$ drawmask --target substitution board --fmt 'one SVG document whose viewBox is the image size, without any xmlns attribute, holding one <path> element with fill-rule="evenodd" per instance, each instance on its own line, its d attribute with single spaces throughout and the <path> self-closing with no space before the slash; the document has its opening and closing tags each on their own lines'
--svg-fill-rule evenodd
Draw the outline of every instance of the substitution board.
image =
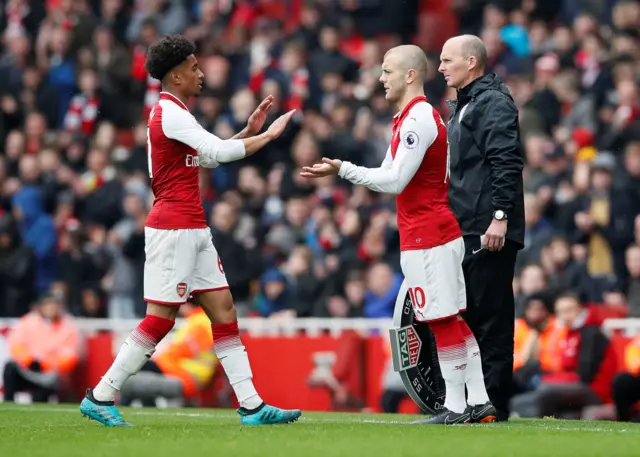
<svg viewBox="0 0 640 457">
<path fill-rule="evenodd" d="M 398 372 L 409 395 L 423 412 L 434 414 L 443 408 L 446 390 L 439 365 L 434 337 L 427 324 L 416 321 L 412 305 L 410 294 L 407 293 L 404 301 L 396 305 L 393 318 L 393 327 L 390 332 L 392 359 L 394 370 Z"/>
</svg>

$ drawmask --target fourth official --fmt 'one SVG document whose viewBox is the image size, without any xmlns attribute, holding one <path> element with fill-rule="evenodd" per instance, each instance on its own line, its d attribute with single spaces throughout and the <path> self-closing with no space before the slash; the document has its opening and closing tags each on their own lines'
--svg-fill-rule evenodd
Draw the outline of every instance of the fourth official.
<svg viewBox="0 0 640 457">
<path fill-rule="evenodd" d="M 476 337 L 481 351 L 486 386 L 490 398 L 498 413 L 498 420 L 508 420 L 509 412 L 508 405 L 512 387 L 515 309 L 512 285 L 517 253 L 524 246 L 523 156 L 518 125 L 518 111 L 506 86 L 494 73 L 485 74 L 487 51 L 481 40 L 476 36 L 464 35 L 449 39 L 442 48 L 440 69 L 449 87 L 457 88 L 457 100 L 452 103 L 452 112 L 448 127 L 450 150 L 450 176 L 449 193 L 450 205 L 462 229 L 466 250 L 463 264 L 467 293 L 467 311 L 463 315 Z"/>
</svg>

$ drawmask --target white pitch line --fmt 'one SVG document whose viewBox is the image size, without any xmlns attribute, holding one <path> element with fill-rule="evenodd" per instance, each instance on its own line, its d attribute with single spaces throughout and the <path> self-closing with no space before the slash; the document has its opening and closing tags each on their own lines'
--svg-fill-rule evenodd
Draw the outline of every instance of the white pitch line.
<svg viewBox="0 0 640 457">
<path fill-rule="evenodd" d="M 588 424 L 588 421 L 580 421 L 581 425 L 576 428 L 561 426 L 555 426 L 548 423 L 543 424 L 538 421 L 526 425 L 515 422 L 494 428 L 502 428 L 526 430 L 540 430 L 567 432 L 587 432 L 610 433 L 628 433 L 629 429 L 617 429 L 601 427 L 586 427 L 581 424 Z M 126 411 L 126 415 L 149 416 L 158 416 L 187 417 L 199 419 L 237 419 L 237 415 L 221 413 L 197 413 L 173 412 L 169 410 L 139 411 L 133 410 Z M 410 420 L 361 419 L 354 417 L 334 417 L 324 418 L 303 416 L 299 420 L 303 422 L 334 423 L 352 423 L 394 425 L 412 425 Z M 77 413 L 79 409 L 59 407 L 42 409 L 35 407 L 4 406 L 0 402 L 0 411 L 27 412 Z M 466 424 L 459 427 L 485 428 L 490 429 L 495 427 L 490 424 Z"/>
</svg>

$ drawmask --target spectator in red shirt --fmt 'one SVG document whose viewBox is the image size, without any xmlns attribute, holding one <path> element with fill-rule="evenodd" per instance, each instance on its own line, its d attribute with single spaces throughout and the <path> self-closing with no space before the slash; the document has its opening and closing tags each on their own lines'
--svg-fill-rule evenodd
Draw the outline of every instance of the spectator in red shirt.
<svg viewBox="0 0 640 457">
<path fill-rule="evenodd" d="M 559 343 L 559 358 L 558 371 L 543 375 L 540 386 L 535 391 L 514 397 L 512 401 L 512 410 L 523 417 L 545 417 L 549 416 L 573 418 L 580 418 L 584 407 L 608 402 L 611 396 L 610 387 L 615 371 L 615 359 L 609 356 L 609 341 L 600 329 L 599 322 L 595 321 L 588 309 L 584 307 L 576 294 L 569 292 L 561 294 L 556 300 L 555 305 L 556 316 L 566 331 Z"/>
</svg>

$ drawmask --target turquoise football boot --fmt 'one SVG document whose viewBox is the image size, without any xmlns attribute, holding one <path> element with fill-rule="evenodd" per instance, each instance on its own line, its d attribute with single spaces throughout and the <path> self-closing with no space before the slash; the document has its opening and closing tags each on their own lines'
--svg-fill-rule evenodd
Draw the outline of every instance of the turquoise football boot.
<svg viewBox="0 0 640 457">
<path fill-rule="evenodd" d="M 241 417 L 241 425 L 260 425 L 285 424 L 297 421 L 302 414 L 300 410 L 285 410 L 268 405 L 264 403 L 254 410 L 248 410 L 242 407 L 237 410 L 238 413 Z"/>
<path fill-rule="evenodd" d="M 117 410 L 113 401 L 107 402 L 102 402 L 95 399 L 93 395 L 92 389 L 87 389 L 85 397 L 81 403 L 80 407 L 80 411 L 84 417 L 87 417 L 91 420 L 95 420 L 106 426 L 113 427 L 131 427 L 132 425 L 125 421 Z"/>
</svg>

